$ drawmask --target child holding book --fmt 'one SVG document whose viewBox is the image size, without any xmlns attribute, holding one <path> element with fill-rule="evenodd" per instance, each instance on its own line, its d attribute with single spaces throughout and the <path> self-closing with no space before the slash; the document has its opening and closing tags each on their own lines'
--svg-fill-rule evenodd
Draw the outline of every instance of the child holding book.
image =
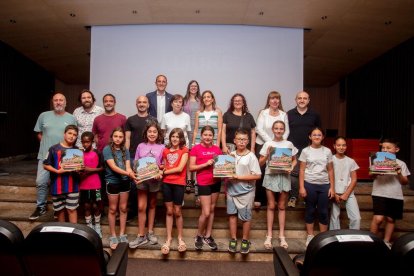
<svg viewBox="0 0 414 276">
<path fill-rule="evenodd" d="M 97 151 L 92 147 L 94 139 L 94 133 L 87 131 L 81 134 L 81 143 L 83 148 L 84 170 L 81 175 L 80 188 L 80 199 L 84 204 L 84 209 L 85 221 L 87 225 L 95 230 L 102 239 L 102 234 L 100 222 L 101 215 L 99 206 L 102 202 L 100 190 L 101 188 L 101 183 L 99 174 L 103 169 L 101 162 L 100 156 Z M 94 215 L 94 222 L 93 224 L 92 211 Z"/>
<path fill-rule="evenodd" d="M 202 128 L 200 133 L 201 143 L 192 147 L 190 154 L 189 170 L 197 172 L 196 177 L 198 185 L 198 194 L 200 198 L 201 208 L 201 213 L 198 222 L 198 231 L 195 240 L 195 247 L 197 250 L 201 250 L 205 242 L 212 250 L 217 250 L 217 245 L 212 236 L 211 237 L 214 218 L 214 211 L 221 187 L 221 181 L 216 179 L 213 177 L 214 157 L 223 154 L 219 147 L 214 144 L 214 131 L 213 127 L 207 125 Z"/>
<path fill-rule="evenodd" d="M 410 173 L 404 161 L 396 159 L 397 165 L 398 165 L 395 175 L 384 174 L 374 175 L 373 187 L 372 191 L 373 209 L 374 214 L 372 220 L 370 230 L 373 234 L 378 234 L 380 225 L 385 221 L 384 241 L 390 248 L 391 246 L 390 242 L 395 226 L 395 221 L 403 218 L 403 211 L 404 199 L 401 185 L 408 185 L 408 177 Z M 392 139 L 383 139 L 381 146 L 381 151 L 396 154 L 400 151 L 398 142 Z"/>
<path fill-rule="evenodd" d="M 106 189 L 108 196 L 109 205 L 108 220 L 110 231 L 109 244 L 111 249 L 115 250 L 119 242 L 128 242 L 127 235 L 125 234 L 127 213 L 127 205 L 130 188 L 130 184 L 131 180 L 135 180 L 135 175 L 131 168 L 129 152 L 125 146 L 125 133 L 123 129 L 117 126 L 112 132 L 110 136 L 110 141 L 108 145 L 103 148 L 103 156 L 105 163 L 105 175 Z M 115 224 L 117 210 L 119 213 L 119 228 L 120 234 L 118 239 L 116 233 Z"/>
<path fill-rule="evenodd" d="M 334 185 L 334 177 L 332 157 L 332 153 L 330 149 L 322 145 L 324 137 L 323 131 L 318 127 L 314 127 L 309 134 L 310 145 L 302 150 L 299 159 L 300 163 L 299 180 L 299 195 L 305 199 L 305 221 L 307 236 L 305 245 L 307 246 L 314 237 L 314 226 L 316 209 L 318 212 L 319 228 L 320 232 L 324 232 L 328 230 L 329 216 L 329 199 L 333 198 L 335 194 Z"/>
<path fill-rule="evenodd" d="M 340 217 L 339 219 L 341 204 L 345 203 L 348 219 L 349 217 L 349 229 L 360 229 L 360 224 L 361 218 L 358 204 L 354 192 L 357 182 L 357 171 L 359 167 L 355 161 L 347 156 L 345 154 L 347 148 L 346 139 L 339 135 L 334 142 L 335 155 L 333 157 L 333 161 L 335 185 L 334 189 L 335 189 L 334 201 L 332 205 L 329 230 L 335 230 L 340 229 Z"/>
<path fill-rule="evenodd" d="M 65 216 L 66 212 L 70 223 L 77 223 L 77 208 L 79 205 L 79 183 L 80 179 L 79 175 L 79 171 L 66 171 L 61 165 L 62 157 L 64 157 L 66 150 L 77 148 L 75 145 L 78 133 L 78 127 L 74 125 L 69 125 L 65 127 L 63 139 L 59 144 L 56 144 L 49 148 L 47 158 L 43 161 L 44 169 L 50 172 L 50 189 L 52 196 L 53 206 L 58 222 L 65 222 Z"/>
<path fill-rule="evenodd" d="M 249 239 L 252 215 L 252 210 L 255 194 L 255 181 L 261 178 L 261 172 L 258 160 L 254 153 L 247 149 L 247 145 L 249 144 L 249 134 L 247 130 L 242 129 L 238 129 L 235 133 L 234 143 L 236 147 L 236 150 L 230 153 L 235 157 L 235 173 L 231 179 L 227 183 L 227 212 L 229 216 L 229 227 L 231 238 L 229 242 L 228 251 L 234 254 L 237 250 L 237 219 L 239 218 L 242 222 L 243 227 L 240 253 L 245 254 L 249 254 L 250 244 Z"/>
<path fill-rule="evenodd" d="M 166 222 L 167 238 L 165 244 L 161 247 L 161 251 L 164 255 L 169 254 L 172 237 L 173 219 L 175 219 L 178 235 L 178 251 L 182 252 L 186 251 L 186 245 L 183 239 L 183 219 L 181 211 L 184 198 L 184 193 L 186 181 L 186 170 L 189 150 L 186 146 L 186 141 L 184 133 L 181 128 L 173 128 L 169 135 L 169 142 L 163 152 L 163 162 L 164 166 L 163 175 L 163 184 L 162 188 L 163 192 L 163 199 L 166 209 Z"/>
<path fill-rule="evenodd" d="M 138 233 L 137 238 L 129 243 L 129 248 L 136 248 L 149 242 L 153 245 L 158 244 L 158 239 L 154 232 L 154 226 L 157 198 L 157 194 L 160 190 L 161 186 L 161 174 L 152 179 L 141 181 L 138 175 L 136 183 L 137 185 L 138 209 Z M 163 143 L 164 141 L 161 130 L 157 122 L 151 121 L 146 126 L 143 132 L 143 142 L 138 145 L 137 148 L 135 158 L 135 165 L 141 157 L 154 157 L 160 169 L 162 169 L 161 162 L 162 164 L 162 154 L 165 147 Z M 148 231 L 145 235 L 145 226 L 147 218 L 147 206 L 149 205 L 148 211 Z M 148 196 L 149 198 L 149 204 L 148 203 Z"/>
<path fill-rule="evenodd" d="M 288 248 L 284 232 L 285 228 L 286 212 L 285 210 L 287 201 L 291 187 L 290 172 L 297 162 L 296 157 L 298 150 L 290 141 L 284 140 L 284 136 L 286 128 L 285 121 L 277 120 L 272 125 L 272 130 L 274 137 L 272 141 L 265 142 L 260 152 L 260 157 L 259 162 L 260 166 L 267 164 L 265 171 L 265 175 L 263 179 L 263 186 L 266 190 L 267 202 L 267 235 L 264 243 L 265 249 L 272 249 L 273 224 L 274 220 L 274 213 L 276 206 L 276 200 L 275 193 L 278 194 L 277 199 L 279 230 L 279 242 L 280 246 L 286 249 Z M 282 170 L 271 169 L 268 162 L 270 153 L 272 148 L 283 148 L 291 150 L 291 157 L 292 161 L 290 167 Z"/>
</svg>

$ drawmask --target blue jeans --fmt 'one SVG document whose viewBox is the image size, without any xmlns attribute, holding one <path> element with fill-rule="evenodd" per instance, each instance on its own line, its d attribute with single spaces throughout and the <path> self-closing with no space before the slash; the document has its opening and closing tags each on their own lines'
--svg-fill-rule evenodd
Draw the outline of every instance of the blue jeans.
<svg viewBox="0 0 414 276">
<path fill-rule="evenodd" d="M 38 160 L 38 164 L 36 181 L 37 195 L 37 207 L 41 207 L 42 208 L 46 207 L 47 202 L 48 190 L 48 184 L 50 179 L 50 175 L 49 171 L 45 170 L 43 166 L 43 160 Z"/>
</svg>

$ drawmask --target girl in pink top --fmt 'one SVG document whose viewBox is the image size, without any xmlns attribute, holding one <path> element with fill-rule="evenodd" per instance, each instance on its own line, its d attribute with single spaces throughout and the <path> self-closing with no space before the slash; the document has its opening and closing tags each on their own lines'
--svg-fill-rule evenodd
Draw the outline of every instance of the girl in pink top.
<svg viewBox="0 0 414 276">
<path fill-rule="evenodd" d="M 214 179 L 213 175 L 214 157 L 223 153 L 218 146 L 213 145 L 214 129 L 210 126 L 204 126 L 201 130 L 201 143 L 194 146 L 190 153 L 190 163 L 189 167 L 190 171 L 195 171 L 197 172 L 196 176 L 198 185 L 198 193 L 201 203 L 201 212 L 198 223 L 198 232 L 195 238 L 195 246 L 197 250 L 201 250 L 205 242 L 212 250 L 217 250 L 217 245 L 211 235 L 214 218 L 214 210 L 219 194 L 221 186 L 220 180 Z"/>
<path fill-rule="evenodd" d="M 186 141 L 182 128 L 175 128 L 171 130 L 169 137 L 169 143 L 163 152 L 163 161 L 164 165 L 163 176 L 163 199 L 167 210 L 166 215 L 167 240 L 161 248 L 161 252 L 165 255 L 169 253 L 172 238 L 173 216 L 175 216 L 176 224 L 178 235 L 178 251 L 182 252 L 186 251 L 186 244 L 182 238 L 183 230 L 183 220 L 181 211 L 182 203 L 184 199 L 184 191 L 186 180 L 186 166 L 188 159 L 188 148 L 185 147 Z"/>
</svg>

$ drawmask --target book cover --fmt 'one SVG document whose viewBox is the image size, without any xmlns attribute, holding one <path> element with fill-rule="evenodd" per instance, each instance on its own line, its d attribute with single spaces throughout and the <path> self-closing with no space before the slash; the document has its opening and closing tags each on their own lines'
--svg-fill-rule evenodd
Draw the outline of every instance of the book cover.
<svg viewBox="0 0 414 276">
<path fill-rule="evenodd" d="M 389 174 L 396 175 L 397 173 L 396 169 L 398 165 L 396 161 L 396 155 L 391 153 L 385 152 L 371 152 L 370 154 L 369 161 L 370 167 L 369 165 L 369 170 L 370 174 Z"/>
<path fill-rule="evenodd" d="M 292 169 L 292 149 L 290 148 L 284 148 L 272 147 L 270 150 L 268 160 L 268 167 L 273 170 L 280 170 L 287 171 Z"/>
<path fill-rule="evenodd" d="M 235 157 L 230 155 L 216 155 L 214 159 L 215 163 L 214 164 L 213 173 L 214 177 L 232 177 L 235 173 Z"/>
<path fill-rule="evenodd" d="M 82 170 L 84 167 L 83 151 L 79 149 L 66 149 L 62 151 L 61 162 L 61 168 L 62 168 L 67 171 L 71 171 Z"/>
<path fill-rule="evenodd" d="M 159 174 L 159 168 L 157 164 L 156 159 L 153 157 L 144 157 L 137 160 L 135 169 L 137 177 L 140 181 L 144 181 L 153 178 Z"/>
</svg>

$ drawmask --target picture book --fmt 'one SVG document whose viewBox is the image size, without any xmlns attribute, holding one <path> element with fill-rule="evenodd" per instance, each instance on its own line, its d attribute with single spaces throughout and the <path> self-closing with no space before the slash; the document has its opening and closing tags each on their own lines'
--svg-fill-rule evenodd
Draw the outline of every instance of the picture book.
<svg viewBox="0 0 414 276">
<path fill-rule="evenodd" d="M 395 154 L 390 153 L 386 152 L 372 152 L 371 154 L 370 152 L 369 163 L 369 173 L 372 174 L 387 174 L 396 175 L 397 173 L 396 169 L 398 166 Z"/>
<path fill-rule="evenodd" d="M 270 150 L 268 162 L 268 167 L 272 170 L 278 170 L 287 171 L 292 169 L 292 149 L 290 148 L 284 148 L 272 147 Z"/>
<path fill-rule="evenodd" d="M 232 177 L 235 173 L 235 157 L 230 155 L 216 155 L 214 159 L 215 163 L 214 164 L 213 173 L 214 177 Z"/>
<path fill-rule="evenodd" d="M 157 164 L 156 159 L 153 157 L 144 157 L 137 160 L 135 169 L 137 177 L 140 181 L 143 181 L 154 178 L 155 176 L 159 175 L 159 168 Z"/>
<path fill-rule="evenodd" d="M 79 149 L 73 149 L 66 149 L 62 151 L 61 162 L 61 168 L 62 168 L 67 171 L 72 171 L 81 170 L 84 168 L 84 164 L 83 151 Z"/>
</svg>

